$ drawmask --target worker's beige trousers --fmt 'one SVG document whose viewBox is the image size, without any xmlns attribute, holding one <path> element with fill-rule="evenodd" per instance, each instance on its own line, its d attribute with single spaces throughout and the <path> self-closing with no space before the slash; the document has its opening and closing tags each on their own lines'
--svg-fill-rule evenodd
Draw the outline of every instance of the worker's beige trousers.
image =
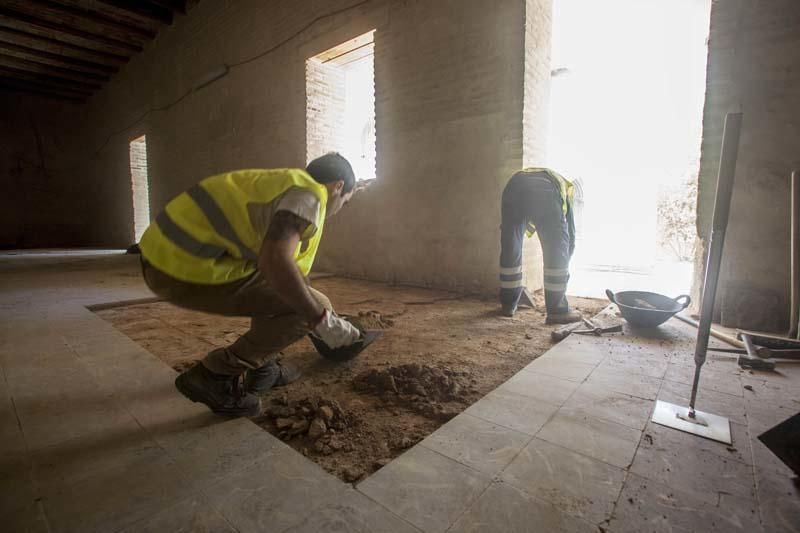
<svg viewBox="0 0 800 533">
<path fill-rule="evenodd" d="M 278 352 L 305 336 L 309 331 L 306 319 L 296 313 L 282 301 L 259 272 L 247 278 L 222 285 L 206 285 L 183 282 L 165 274 L 143 260 L 142 265 L 143 275 L 147 284 L 156 295 L 178 306 L 194 310 L 228 316 L 251 316 L 251 329 L 230 346 L 213 350 L 203 360 L 204 367 L 215 373 L 229 375 L 238 375 L 248 369 L 258 368 L 273 360 Z M 332 306 L 328 298 L 320 292 L 310 287 L 311 294 L 327 309 L 332 310 Z"/>
</svg>

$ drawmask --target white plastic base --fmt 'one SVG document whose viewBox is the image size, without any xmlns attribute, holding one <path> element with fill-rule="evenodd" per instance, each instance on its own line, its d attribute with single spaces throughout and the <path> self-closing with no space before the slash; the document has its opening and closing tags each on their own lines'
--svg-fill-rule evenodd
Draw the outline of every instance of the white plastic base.
<svg viewBox="0 0 800 533">
<path fill-rule="evenodd" d="M 694 418 L 689 416 L 689 408 L 658 400 L 651 420 L 658 424 L 727 444 L 732 444 L 729 419 L 720 416 L 696 410 Z"/>
</svg>

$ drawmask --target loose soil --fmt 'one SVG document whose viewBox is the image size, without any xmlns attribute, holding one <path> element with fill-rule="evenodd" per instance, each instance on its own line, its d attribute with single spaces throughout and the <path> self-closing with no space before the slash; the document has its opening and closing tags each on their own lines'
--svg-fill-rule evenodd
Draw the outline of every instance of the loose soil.
<svg viewBox="0 0 800 533">
<path fill-rule="evenodd" d="M 497 302 L 424 289 L 394 286 L 326 276 L 312 283 L 330 298 L 339 313 L 352 316 L 363 329 L 384 329 L 384 336 L 353 360 L 337 364 L 319 357 L 310 341 L 304 339 L 280 353 L 280 359 L 301 369 L 303 376 L 298 382 L 263 394 L 264 414 L 253 421 L 346 482 L 356 481 L 380 468 L 520 370 L 552 346 L 550 332 L 558 326 L 545 326 L 542 295 L 535 295 L 537 309 L 521 309 L 513 319 L 500 316 Z M 249 328 L 249 319 L 222 317 L 181 309 L 163 301 L 101 310 L 96 313 L 179 372 L 190 367 L 212 349 L 230 344 Z M 571 305 L 590 318 L 608 304 L 596 299 L 571 298 Z"/>
</svg>

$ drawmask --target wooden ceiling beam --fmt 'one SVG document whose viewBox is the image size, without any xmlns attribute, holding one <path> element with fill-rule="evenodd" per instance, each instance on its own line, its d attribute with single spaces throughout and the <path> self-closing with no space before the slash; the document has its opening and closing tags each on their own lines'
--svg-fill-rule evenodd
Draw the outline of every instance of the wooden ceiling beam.
<svg viewBox="0 0 800 533">
<path fill-rule="evenodd" d="M 61 100 L 70 101 L 78 103 L 84 102 L 87 96 L 70 93 L 64 93 L 50 88 L 33 85 L 22 85 L 14 80 L 7 80 L 0 77 L 0 90 L 17 93 L 28 94 L 34 94 L 38 96 L 43 96 Z"/>
<path fill-rule="evenodd" d="M 98 0 L 104 10 L 111 8 L 116 13 L 130 17 L 143 23 L 154 23 L 171 25 L 173 20 L 173 11 L 164 7 L 146 2 L 135 0 Z M 80 0 L 71 0 L 74 1 L 82 1 Z"/>
<path fill-rule="evenodd" d="M 0 65 L 0 76 L 25 81 L 45 84 L 82 93 L 90 94 L 95 90 L 100 89 L 100 84 L 96 83 L 71 80 L 57 76 L 44 74 L 39 74 L 21 69 Z"/>
<path fill-rule="evenodd" d="M 122 22 L 116 21 L 107 16 L 100 10 L 95 10 L 86 7 L 86 4 L 69 5 L 51 0 L 3 0 L 3 4 L 7 9 L 55 24 L 60 24 L 95 35 L 108 36 L 123 42 L 132 42 L 140 45 L 154 38 L 156 34 L 155 28 L 147 27 L 143 28 L 130 21 Z"/>
<path fill-rule="evenodd" d="M 49 91 L 55 93 L 72 96 L 80 98 L 85 98 L 90 96 L 91 92 L 70 89 L 49 84 L 30 80 L 22 80 L 8 77 L 0 74 L 0 81 L 8 85 L 12 85 L 24 88 L 33 88 L 44 91 Z"/>
<path fill-rule="evenodd" d="M 128 57 L 134 53 L 142 51 L 142 46 L 77 29 L 61 23 L 53 23 L 22 13 L 0 7 L 0 27 L 16 29 L 93 49 L 100 49 Z"/>
<path fill-rule="evenodd" d="M 73 81 L 91 83 L 108 81 L 110 75 L 106 74 L 100 74 L 80 72 L 60 67 L 44 64 L 29 60 L 15 57 L 0 53 L 0 66 L 4 66 L 38 74 L 42 74 L 48 76 L 54 76 Z"/>
<path fill-rule="evenodd" d="M 117 71 L 117 68 L 111 66 L 88 62 L 68 57 L 39 50 L 28 48 L 11 43 L 4 42 L 0 36 L 0 54 L 16 58 L 56 67 L 64 68 L 80 72 L 102 75 L 108 75 Z"/>
<path fill-rule="evenodd" d="M 143 3 L 147 3 L 162 7 L 182 14 L 186 14 L 186 0 L 144 0 Z"/>
<path fill-rule="evenodd" d="M 56 40 L 49 37 L 38 35 L 20 30 L 0 27 L 0 40 L 12 44 L 29 49 L 36 50 L 71 59 L 115 67 L 120 66 L 129 60 L 127 55 L 119 55 L 110 53 Z"/>
<path fill-rule="evenodd" d="M 134 54 L 142 51 L 145 44 L 155 37 L 160 25 L 173 23 L 175 13 L 186 13 L 187 0 L 0 0 L 0 89 L 59 94 L 70 98 L 84 99 L 98 89 Z"/>
</svg>

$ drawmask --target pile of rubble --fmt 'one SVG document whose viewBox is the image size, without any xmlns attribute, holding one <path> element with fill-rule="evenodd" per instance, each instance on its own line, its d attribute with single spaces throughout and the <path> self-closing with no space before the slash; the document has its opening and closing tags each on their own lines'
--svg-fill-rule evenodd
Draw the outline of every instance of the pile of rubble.
<svg viewBox="0 0 800 533">
<path fill-rule="evenodd" d="M 313 443 L 311 449 L 319 454 L 327 455 L 340 450 L 349 451 L 350 444 L 339 436 L 356 421 L 351 417 L 347 416 L 337 401 L 312 398 L 307 398 L 295 401 L 290 401 L 283 396 L 272 400 L 271 404 L 266 410 L 266 415 L 271 418 L 276 429 L 278 437 L 284 440 L 290 440 L 294 438 L 306 438 Z"/>
<path fill-rule="evenodd" d="M 403 406 L 434 420 L 446 421 L 455 416 L 467 405 L 472 402 L 476 390 L 474 386 L 476 382 L 469 373 L 413 363 L 386 368 L 381 370 L 373 369 L 361 373 L 354 377 L 353 386 L 357 391 L 376 395 L 391 403 Z"/>
<path fill-rule="evenodd" d="M 380 395 L 393 395 L 416 396 L 433 401 L 456 401 L 460 399 L 464 390 L 470 388 L 469 374 L 444 368 L 438 368 L 420 364 L 406 364 L 381 370 L 372 369 L 357 375 L 354 380 L 354 386 L 357 390 L 370 392 Z"/>
</svg>

